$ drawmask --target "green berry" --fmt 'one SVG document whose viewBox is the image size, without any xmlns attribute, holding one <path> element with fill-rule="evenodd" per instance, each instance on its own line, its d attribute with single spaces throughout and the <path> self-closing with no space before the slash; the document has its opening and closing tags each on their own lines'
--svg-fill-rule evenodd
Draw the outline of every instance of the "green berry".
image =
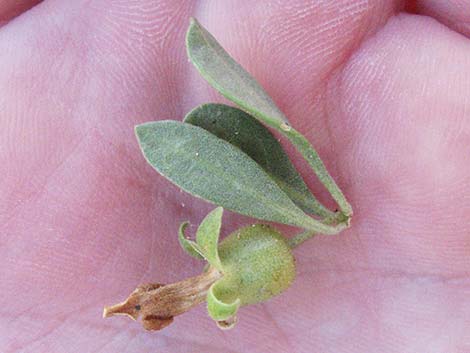
<svg viewBox="0 0 470 353">
<path fill-rule="evenodd" d="M 274 296 L 279 294 L 290 286 L 295 277 L 295 261 L 290 248 L 281 234 L 270 226 L 259 224 L 242 228 L 232 233 L 220 243 L 218 250 L 222 266 L 223 277 L 215 288 L 217 297 L 227 303 L 240 299 L 242 305 L 251 304 L 267 300 Z"/>
</svg>

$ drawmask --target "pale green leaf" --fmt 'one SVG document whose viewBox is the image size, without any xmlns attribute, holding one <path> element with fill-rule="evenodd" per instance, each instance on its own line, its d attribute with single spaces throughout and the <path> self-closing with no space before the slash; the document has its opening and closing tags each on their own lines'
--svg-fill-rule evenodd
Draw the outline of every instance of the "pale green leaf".
<svg viewBox="0 0 470 353">
<path fill-rule="evenodd" d="M 136 132 L 141 148 L 146 159 L 157 171 L 187 192 L 230 210 L 256 218 L 297 226 L 326 234 L 334 234 L 338 231 L 333 227 L 325 225 L 307 215 L 291 201 L 288 197 L 255 161 L 236 147 L 199 127 L 174 121 L 161 121 L 143 124 L 136 127 Z"/>
<path fill-rule="evenodd" d="M 202 128 L 239 148 L 257 162 L 289 197 L 298 206 L 306 212 L 325 217 L 331 217 L 332 213 L 320 204 L 311 193 L 280 144 L 267 128 L 250 115 L 237 108 L 221 104 L 203 104 L 187 114 L 184 121 Z"/>
<path fill-rule="evenodd" d="M 181 246 L 186 253 L 193 257 L 197 259 L 204 259 L 204 256 L 202 255 L 202 251 L 199 247 L 195 242 L 188 239 L 185 235 L 185 231 L 187 227 L 189 224 L 189 222 L 185 222 L 180 225 L 180 226 L 178 234 L 178 239 Z"/>
<path fill-rule="evenodd" d="M 219 281 L 213 284 L 210 288 L 207 295 L 207 306 L 208 312 L 212 319 L 217 321 L 221 321 L 226 320 L 236 315 L 241 303 L 238 298 L 231 302 L 227 303 L 222 300 L 219 293 L 221 291 L 223 291 L 223 280 L 219 280 Z"/>
<path fill-rule="evenodd" d="M 301 134 L 289 126 L 287 119 L 277 107 L 273 101 L 250 74 L 230 56 L 211 34 L 194 19 L 192 19 L 186 36 L 186 44 L 189 58 L 204 78 L 217 90 L 223 95 L 259 120 L 283 133 L 298 150 L 309 164 L 321 182 L 327 189 L 338 204 L 346 218 L 352 215 L 352 208 L 335 182 L 326 169 L 323 163 L 315 150 Z"/>
<path fill-rule="evenodd" d="M 257 118 L 272 126 L 280 126 L 289 122 L 288 120 L 275 104 L 272 99 L 252 76 L 228 54 L 225 50 L 209 32 L 198 23 L 196 19 L 191 19 L 190 25 L 186 37 L 186 43 L 189 58 L 204 78 L 216 89 L 223 95 L 238 105 L 252 114 Z"/>
<path fill-rule="evenodd" d="M 197 231 L 196 236 L 196 240 L 197 244 L 203 252 L 203 255 L 206 259 L 211 265 L 219 270 L 222 270 L 222 268 L 218 253 L 218 242 L 220 231 L 223 212 L 223 207 L 218 207 L 208 214 L 201 223 Z"/>
</svg>

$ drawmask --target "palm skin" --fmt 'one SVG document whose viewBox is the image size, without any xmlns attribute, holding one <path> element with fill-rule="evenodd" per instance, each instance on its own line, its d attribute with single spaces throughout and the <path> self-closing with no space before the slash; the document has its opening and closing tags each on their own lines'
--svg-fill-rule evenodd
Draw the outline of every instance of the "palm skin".
<svg viewBox="0 0 470 353">
<path fill-rule="evenodd" d="M 67 1 L 47 0 L 0 28 L 0 164 L 2 168 L 0 214 L 1 352 L 470 352 L 470 155 L 467 149 L 470 141 L 470 44 L 460 18 L 452 8 L 458 1 L 449 2 L 446 12 L 432 1 L 414 3 L 414 10 L 428 11 L 462 35 L 428 17 L 397 13 L 409 5 L 387 1 L 277 2 L 226 1 L 209 3 L 185 1 Z M 292 122 L 312 142 L 355 209 L 352 227 L 339 235 L 315 238 L 296 250 L 298 279 L 286 293 L 266 303 L 241 309 L 236 329 L 220 332 L 201 307 L 179 318 L 163 332 L 144 332 L 138 324 L 124 318 L 101 319 L 102 306 L 124 299 L 138 284 L 149 282 L 172 282 L 200 272 L 203 265 L 185 255 L 176 241 L 177 226 L 185 219 L 196 225 L 213 206 L 180 192 L 145 163 L 132 132 L 134 124 L 159 119 L 181 119 L 188 110 L 202 102 L 221 100 L 188 63 L 183 42 L 189 16 L 196 16 L 245 67 L 259 79 Z M 223 230 L 225 234 L 252 220 L 226 212 Z M 334 207 L 301 162 L 300 170 L 317 193 Z M 5 2 L 2 15 L 16 14 L 14 2 Z M 455 15 L 460 21 L 452 27 Z"/>
</svg>

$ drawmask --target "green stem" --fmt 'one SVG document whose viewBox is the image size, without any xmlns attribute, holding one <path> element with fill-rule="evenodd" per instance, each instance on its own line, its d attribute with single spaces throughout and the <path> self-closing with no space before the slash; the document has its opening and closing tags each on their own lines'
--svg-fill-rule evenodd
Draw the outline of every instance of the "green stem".
<svg viewBox="0 0 470 353">
<path fill-rule="evenodd" d="M 291 224 L 296 225 L 305 229 L 309 232 L 313 232 L 321 234 L 330 235 L 338 234 L 343 230 L 349 227 L 349 223 L 347 221 L 343 221 L 335 225 L 332 224 L 336 222 L 336 217 L 327 218 L 320 220 L 315 219 L 310 217 L 305 218 L 307 219 L 303 219 L 297 224 Z"/>
<path fill-rule="evenodd" d="M 313 237 L 318 234 L 318 233 L 308 230 L 306 230 L 296 235 L 288 240 L 287 242 L 290 248 L 293 249 L 297 247 L 303 243 L 307 240 L 311 239 Z"/>
<path fill-rule="evenodd" d="M 333 198 L 337 203 L 343 214 L 348 218 L 352 215 L 352 208 L 346 199 L 344 195 L 326 169 L 325 166 L 316 151 L 304 136 L 287 124 L 283 124 L 275 128 L 284 135 L 285 135 L 301 154 L 308 163 L 320 181 L 330 193 Z"/>
<path fill-rule="evenodd" d="M 350 226 L 349 222 L 350 218 L 345 216 L 340 212 L 338 212 L 331 217 L 327 217 L 322 220 L 321 223 L 326 226 L 330 226 L 334 231 L 327 233 L 310 229 L 307 229 L 291 238 L 288 241 L 288 245 L 293 249 L 300 245 L 307 240 L 318 234 L 327 234 L 325 235 L 337 234 Z M 336 227 L 332 225 L 336 223 Z"/>
</svg>

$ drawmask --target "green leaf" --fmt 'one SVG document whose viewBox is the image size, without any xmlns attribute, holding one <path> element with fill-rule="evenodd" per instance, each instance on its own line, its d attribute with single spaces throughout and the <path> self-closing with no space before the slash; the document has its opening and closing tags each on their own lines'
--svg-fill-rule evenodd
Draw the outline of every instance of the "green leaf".
<svg viewBox="0 0 470 353">
<path fill-rule="evenodd" d="M 218 252 L 218 242 L 220 231 L 223 212 L 223 207 L 218 207 L 208 214 L 201 223 L 197 230 L 196 237 L 196 241 L 203 253 L 203 255 L 210 264 L 214 267 L 221 271 L 222 267 L 219 257 Z"/>
<path fill-rule="evenodd" d="M 203 104 L 187 114 L 184 121 L 200 127 L 239 148 L 260 165 L 266 172 L 290 198 L 293 202 L 305 212 L 324 217 L 330 217 L 334 214 L 321 205 L 311 193 L 280 144 L 267 128 L 250 115 L 237 108 L 221 104 Z"/>
<path fill-rule="evenodd" d="M 189 58 L 204 78 L 216 89 L 224 96 L 234 102 L 257 118 L 271 126 L 279 126 L 287 124 L 288 120 L 275 104 L 272 99 L 252 76 L 228 54 L 212 35 L 192 17 L 186 37 L 186 43 Z"/>
<path fill-rule="evenodd" d="M 236 315 L 241 303 L 238 298 L 232 302 L 227 303 L 220 299 L 220 292 L 223 292 L 223 280 L 219 280 L 211 286 L 208 292 L 207 297 L 207 306 L 208 312 L 211 318 L 217 321 L 221 321 L 226 320 Z"/>
<path fill-rule="evenodd" d="M 141 148 L 146 159 L 157 171 L 177 185 L 188 192 L 230 210 L 256 218 L 300 227 L 313 230 L 325 234 L 335 234 L 339 231 L 334 227 L 328 226 L 308 216 L 292 202 L 289 198 L 255 161 L 236 147 L 199 127 L 174 121 L 161 121 L 143 124 L 136 127 L 136 132 Z"/>
<path fill-rule="evenodd" d="M 335 182 L 329 174 L 317 153 L 304 136 L 289 126 L 287 119 L 277 107 L 273 101 L 252 76 L 227 53 L 211 34 L 194 19 L 192 19 L 186 36 L 186 44 L 189 58 L 204 78 L 218 91 L 223 95 L 259 120 L 283 133 L 298 150 L 309 164 L 321 182 L 327 189 L 340 207 L 343 213 L 348 219 L 352 214 L 352 208 Z"/>
<path fill-rule="evenodd" d="M 202 251 L 199 247 L 195 242 L 188 239 L 185 235 L 185 231 L 187 227 L 189 224 L 189 222 L 185 222 L 180 225 L 180 226 L 178 234 L 178 239 L 181 246 L 186 253 L 193 257 L 197 259 L 204 259 L 204 256 L 202 255 Z"/>
</svg>

